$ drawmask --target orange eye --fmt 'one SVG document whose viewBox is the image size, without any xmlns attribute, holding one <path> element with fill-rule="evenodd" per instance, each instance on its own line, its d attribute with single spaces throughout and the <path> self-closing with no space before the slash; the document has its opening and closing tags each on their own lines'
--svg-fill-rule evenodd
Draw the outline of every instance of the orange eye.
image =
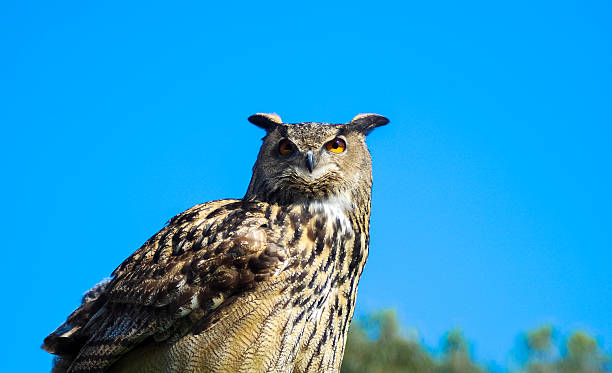
<svg viewBox="0 0 612 373">
<path fill-rule="evenodd" d="M 279 144 L 279 153 L 284 156 L 286 156 L 290 155 L 294 153 L 296 149 L 295 145 L 290 141 L 286 139 L 283 139 Z"/>
<path fill-rule="evenodd" d="M 339 154 L 344 152 L 346 148 L 346 144 L 344 140 L 340 138 L 336 138 L 326 143 L 326 147 L 328 151 Z"/>
</svg>

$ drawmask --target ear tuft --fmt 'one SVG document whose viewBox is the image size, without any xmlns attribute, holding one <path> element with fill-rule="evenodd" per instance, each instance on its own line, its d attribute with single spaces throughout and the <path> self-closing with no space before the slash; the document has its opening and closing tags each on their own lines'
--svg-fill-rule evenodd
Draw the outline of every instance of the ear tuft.
<svg viewBox="0 0 612 373">
<path fill-rule="evenodd" d="M 259 127 L 264 129 L 269 132 L 278 125 L 282 124 L 282 119 L 277 114 L 273 113 L 269 114 L 265 113 L 258 113 L 253 115 L 248 118 L 249 121 Z"/>
<path fill-rule="evenodd" d="M 356 129 L 367 135 L 375 128 L 381 126 L 385 125 L 389 123 L 389 119 L 377 114 L 366 113 L 364 114 L 359 114 L 352 119 L 348 126 Z"/>
</svg>

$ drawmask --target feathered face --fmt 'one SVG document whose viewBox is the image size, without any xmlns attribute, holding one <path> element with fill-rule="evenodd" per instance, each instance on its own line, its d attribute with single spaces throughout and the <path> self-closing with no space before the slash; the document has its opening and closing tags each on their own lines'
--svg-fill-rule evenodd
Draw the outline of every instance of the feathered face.
<svg viewBox="0 0 612 373">
<path fill-rule="evenodd" d="M 284 124 L 277 115 L 257 114 L 248 119 L 253 123 L 265 129 L 267 133 L 263 141 L 246 198 L 264 200 L 268 202 L 289 203 L 337 197 L 353 200 L 352 196 L 362 188 L 371 188 L 371 161 L 369 152 L 365 143 L 365 137 L 373 128 L 389 123 L 386 118 L 373 114 L 359 115 L 348 124 L 310 123 Z"/>
</svg>

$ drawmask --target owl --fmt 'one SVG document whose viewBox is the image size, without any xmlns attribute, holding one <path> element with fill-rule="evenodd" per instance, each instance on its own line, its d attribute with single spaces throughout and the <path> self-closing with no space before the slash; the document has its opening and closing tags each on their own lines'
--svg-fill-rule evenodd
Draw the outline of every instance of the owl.
<svg viewBox="0 0 612 373">
<path fill-rule="evenodd" d="M 247 192 L 242 199 L 226 199 L 200 204 L 172 218 L 167 225 L 128 258 L 105 280 L 86 293 L 81 304 L 60 327 L 45 338 L 42 348 L 56 356 L 52 372 L 300 372 L 339 372 L 348 330 L 354 309 L 358 282 L 368 255 L 372 180 L 371 159 L 364 139 L 374 128 L 387 124 L 389 119 L 375 114 L 360 114 L 347 124 L 315 123 L 284 123 L 276 114 L 254 114 L 248 120 L 266 131 Z"/>
</svg>

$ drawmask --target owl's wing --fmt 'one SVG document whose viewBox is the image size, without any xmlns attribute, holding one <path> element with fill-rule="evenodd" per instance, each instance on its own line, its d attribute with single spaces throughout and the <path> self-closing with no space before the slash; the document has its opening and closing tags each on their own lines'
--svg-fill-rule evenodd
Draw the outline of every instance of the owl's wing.
<svg viewBox="0 0 612 373">
<path fill-rule="evenodd" d="M 284 248 L 273 243 L 278 242 L 271 231 L 266 229 L 268 222 L 265 211 L 267 204 L 234 200 L 221 200 L 197 206 L 173 218 L 168 225 L 149 240 L 113 272 L 110 282 L 103 283 L 86 294 L 81 307 L 71 314 L 66 322 L 44 340 L 43 349 L 72 361 L 70 372 L 99 371 L 107 367 L 128 351 L 149 338 L 159 341 L 187 330 L 231 301 L 232 297 L 255 288 L 257 283 L 277 274 L 286 266 L 288 255 Z"/>
</svg>

